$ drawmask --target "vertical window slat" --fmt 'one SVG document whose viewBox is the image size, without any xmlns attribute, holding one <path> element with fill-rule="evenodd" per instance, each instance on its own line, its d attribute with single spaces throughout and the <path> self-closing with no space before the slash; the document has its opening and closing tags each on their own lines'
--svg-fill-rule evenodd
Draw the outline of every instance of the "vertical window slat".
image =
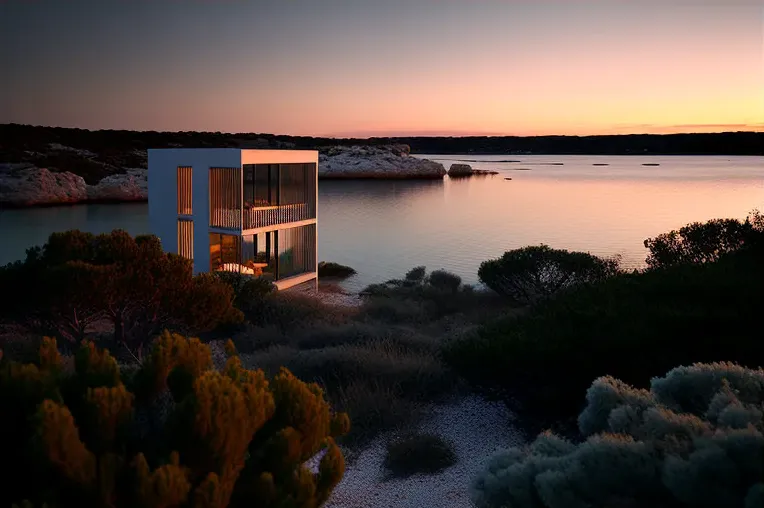
<svg viewBox="0 0 764 508">
<path fill-rule="evenodd" d="M 177 169 L 177 213 L 180 215 L 192 215 L 192 167 L 187 167 L 179 166 Z"/>
<path fill-rule="evenodd" d="M 178 254 L 188 259 L 193 260 L 193 221 L 185 219 L 178 219 Z"/>
</svg>

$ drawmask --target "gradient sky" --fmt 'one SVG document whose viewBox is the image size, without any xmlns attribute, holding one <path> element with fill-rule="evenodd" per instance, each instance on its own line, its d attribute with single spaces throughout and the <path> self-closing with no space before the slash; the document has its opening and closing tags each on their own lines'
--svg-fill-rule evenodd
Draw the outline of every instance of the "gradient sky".
<svg viewBox="0 0 764 508">
<path fill-rule="evenodd" d="M 469 0 L 206 0 L 0 0 L 0 121 L 101 129 L 241 131 L 300 135 L 513 134 L 519 135 L 744 130 L 764 130 L 764 0 L 559 0 L 555 1 Z"/>
</svg>

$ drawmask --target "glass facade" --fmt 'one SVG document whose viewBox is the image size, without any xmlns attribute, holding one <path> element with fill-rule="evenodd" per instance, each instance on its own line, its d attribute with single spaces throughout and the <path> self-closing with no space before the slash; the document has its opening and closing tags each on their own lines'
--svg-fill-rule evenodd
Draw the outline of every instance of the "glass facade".
<svg viewBox="0 0 764 508">
<path fill-rule="evenodd" d="M 239 236 L 233 235 L 214 233 L 210 233 L 210 271 L 229 271 L 240 272 L 240 267 L 241 251 L 239 243 Z"/>
<path fill-rule="evenodd" d="M 240 236 L 214 233 L 210 235 L 210 255 L 211 271 L 231 271 L 248 275 L 265 277 L 271 280 L 278 280 L 315 271 L 316 267 L 316 224 L 309 225 L 249 235 Z"/>
<path fill-rule="evenodd" d="M 300 164 L 248 164 L 243 166 L 244 198 L 244 209 L 253 208 L 297 204 L 311 203 L 315 201 L 315 177 L 316 165 L 310 163 Z"/>
<path fill-rule="evenodd" d="M 281 230 L 278 233 L 278 272 L 279 278 L 290 277 L 315 270 L 316 265 L 315 260 L 315 249 L 316 243 L 315 224 L 303 226 Z"/>
<path fill-rule="evenodd" d="M 243 166 L 244 198 L 244 209 L 262 207 L 277 206 L 279 202 L 279 164 L 248 164 Z"/>
<path fill-rule="evenodd" d="M 275 281 L 277 274 L 276 241 L 277 231 L 270 231 L 252 235 L 244 235 L 242 238 L 242 254 L 243 264 L 242 273 L 245 273 L 256 276 L 262 276 Z"/>
<path fill-rule="evenodd" d="M 241 234 L 211 233 L 209 237 L 211 271 L 228 271 L 265 278 L 276 281 L 316 271 L 316 226 L 311 219 L 316 219 L 316 177 L 317 167 L 315 163 L 292 163 L 288 164 L 246 164 L 239 170 L 232 168 L 210 168 L 210 226 Z M 305 224 L 297 227 L 283 227 L 291 223 Z M 254 234 L 242 234 L 249 231 L 261 231 Z"/>
</svg>

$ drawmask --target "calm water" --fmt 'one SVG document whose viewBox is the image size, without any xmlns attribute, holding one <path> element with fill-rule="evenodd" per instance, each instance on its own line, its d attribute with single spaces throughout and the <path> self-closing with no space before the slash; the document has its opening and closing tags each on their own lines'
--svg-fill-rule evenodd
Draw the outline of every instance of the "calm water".
<svg viewBox="0 0 764 508">
<path fill-rule="evenodd" d="M 743 218 L 753 208 L 764 209 L 764 157 L 626 157 L 602 156 L 427 156 L 448 166 L 457 159 L 470 159 L 474 168 L 499 170 L 500 175 L 462 180 L 426 181 L 357 181 L 351 182 L 321 181 L 319 187 L 319 258 L 353 266 L 360 274 L 346 283 L 350 290 L 401 275 L 412 266 L 425 265 L 430 269 L 443 268 L 456 272 L 468 282 L 476 282 L 479 263 L 514 248 L 542 243 L 559 248 L 588 251 L 601 255 L 620 254 L 627 266 L 641 266 L 645 259 L 644 239 L 693 221 L 721 217 Z M 50 232 L 76 228 L 96 233 L 121 228 L 133 234 L 149 232 L 146 204 L 80 205 L 79 206 L 0 211 L 0 264 L 22 258 L 27 247 L 44 242 Z M 661 166 L 641 166 L 650 162 Z"/>
</svg>

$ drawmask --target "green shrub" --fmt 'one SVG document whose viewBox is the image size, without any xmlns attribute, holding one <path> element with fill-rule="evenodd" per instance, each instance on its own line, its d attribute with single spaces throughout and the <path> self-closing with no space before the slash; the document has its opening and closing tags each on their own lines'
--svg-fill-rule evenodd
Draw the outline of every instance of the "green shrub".
<svg viewBox="0 0 764 508">
<path fill-rule="evenodd" d="M 652 380 L 651 390 L 638 390 L 611 377 L 598 378 L 589 388 L 586 407 L 579 417 L 580 430 L 587 440 L 577 446 L 551 433 L 544 433 L 526 448 L 514 448 L 497 454 L 474 483 L 472 490 L 473 501 L 480 508 L 515 506 L 553 508 L 573 506 L 686 507 L 730 507 L 751 508 L 764 506 L 764 369 L 749 370 L 727 362 L 676 368 L 663 377 Z"/>
<path fill-rule="evenodd" d="M 549 297 L 564 289 L 586 283 L 595 283 L 619 273 L 619 258 L 603 259 L 588 253 L 554 249 L 544 245 L 526 247 L 505 252 L 501 258 L 482 262 L 478 273 L 481 282 L 499 294 L 518 304 L 530 304 Z"/>
<path fill-rule="evenodd" d="M 405 278 L 406 281 L 414 282 L 419 283 L 423 282 L 425 280 L 426 272 L 426 267 L 422 266 L 418 266 L 413 268 L 406 273 Z"/>
<path fill-rule="evenodd" d="M 303 330 L 293 335 L 285 336 L 285 342 L 243 357 L 247 365 L 263 369 L 267 373 L 274 373 L 283 365 L 302 379 L 318 382 L 325 387 L 329 399 L 335 407 L 349 414 L 353 422 L 353 430 L 344 442 L 363 443 L 380 431 L 404 425 L 416 418 L 420 404 L 437 398 L 450 391 L 456 382 L 453 374 L 445 368 L 440 359 L 438 340 L 401 327 L 384 327 L 363 323 L 355 323 L 336 327 L 320 327 L 315 330 Z"/>
<path fill-rule="evenodd" d="M 385 467 L 393 477 L 407 477 L 417 473 L 430 474 L 436 474 L 454 465 L 458 460 L 452 444 L 443 438 L 435 434 L 415 433 L 406 435 L 390 441 L 387 446 L 387 452 L 384 463 Z"/>
<path fill-rule="evenodd" d="M 325 502 L 344 472 L 344 458 L 332 439 L 347 432 L 349 424 L 346 414 L 332 414 L 318 385 L 302 383 L 285 369 L 268 381 L 262 371 L 244 370 L 234 350 L 222 372 L 212 369 L 210 349 L 197 340 L 166 333 L 158 341 L 142 366 L 127 379 L 123 379 L 116 362 L 108 353 L 86 342 L 77 354 L 74 372 L 64 371 L 54 340 L 44 339 L 36 364 L 18 364 L 5 360 L 0 366 L 0 430 L 14 437 L 5 444 L 0 460 L 4 469 L 4 487 L 0 491 L 2 507 L 27 500 L 35 505 L 99 507 L 163 506 L 221 508 L 228 506 L 285 506 L 300 498 L 303 506 L 319 506 Z M 315 474 L 303 464 L 320 452 L 325 453 Z"/>
<path fill-rule="evenodd" d="M 214 276 L 231 287 L 234 295 L 234 303 L 237 308 L 246 313 L 258 308 L 266 296 L 276 291 L 276 287 L 274 283 L 262 277 L 253 277 L 234 272 L 220 271 L 214 273 Z"/>
<path fill-rule="evenodd" d="M 388 323 L 405 324 L 419 324 L 427 321 L 431 318 L 427 306 L 423 302 L 411 299 L 400 299 L 390 296 L 387 297 L 372 297 L 365 300 L 360 310 L 361 314 L 370 318 Z"/>
<path fill-rule="evenodd" d="M 111 325 L 114 341 L 140 358 L 144 348 L 164 328 L 201 332 L 211 330 L 222 324 L 240 322 L 243 316 L 233 305 L 233 290 L 210 274 L 193 275 L 191 262 L 183 257 L 163 252 L 159 239 L 153 236 L 138 236 L 134 238 L 120 229 L 107 234 L 95 235 L 74 230 L 61 233 L 52 233 L 43 248 L 28 249 L 25 261 L 12 264 L 0 269 L 0 286 L 15 288 L 13 296 L 0 309 L 0 315 L 12 322 L 22 324 L 32 331 L 57 335 L 75 344 L 92 333 L 96 324 L 107 320 Z"/>
<path fill-rule="evenodd" d="M 249 357 L 255 366 L 263 368 L 267 372 L 274 372 L 281 366 L 285 366 L 302 379 L 320 382 L 329 389 L 346 385 L 358 379 L 371 380 L 384 386 L 395 387 L 399 392 L 416 394 L 423 396 L 441 393 L 454 384 L 452 378 L 439 360 L 437 352 L 414 350 L 393 341 L 382 340 L 358 345 L 342 345 L 317 349 L 299 350 L 285 346 L 280 346 L 255 353 Z"/>
<path fill-rule="evenodd" d="M 323 277 L 334 278 L 346 278 L 356 274 L 356 270 L 351 267 L 332 262 L 322 262 L 324 261 L 318 263 L 318 274 L 319 278 Z"/>
<path fill-rule="evenodd" d="M 346 437 L 342 439 L 341 443 L 357 447 L 369 442 L 382 431 L 391 430 L 402 430 L 414 425 L 421 415 L 423 404 L 418 397 L 402 392 L 396 386 L 388 386 L 374 380 L 356 379 L 329 392 L 329 396 L 334 407 L 348 414 L 353 424 L 351 431 Z"/>
<path fill-rule="evenodd" d="M 646 260 L 647 264 L 650 268 L 657 268 L 671 266 L 684 263 L 703 263 L 715 261 L 721 256 L 738 250 L 751 241 L 756 234 L 764 236 L 764 220 L 758 211 L 753 211 L 744 222 L 736 219 L 715 219 L 703 223 L 697 222 L 686 225 L 678 230 L 674 230 L 645 240 L 644 245 L 650 252 Z"/>
<path fill-rule="evenodd" d="M 421 324 L 455 314 L 482 313 L 486 310 L 497 311 L 497 303 L 504 307 L 504 303 L 487 291 L 475 291 L 472 286 L 461 285 L 461 277 L 443 270 L 437 270 L 428 275 L 424 267 L 416 267 L 408 272 L 404 279 L 394 279 L 381 284 L 371 284 L 360 293 L 365 297 L 365 302 L 360 311 L 360 315 L 387 322 Z"/>
<path fill-rule="evenodd" d="M 307 294 L 287 291 L 279 291 L 265 296 L 255 305 L 249 306 L 244 315 L 253 325 L 266 327 L 271 326 L 284 331 L 288 331 L 319 323 L 340 324 L 349 320 L 353 310 L 324 303 L 319 299 Z"/>
<path fill-rule="evenodd" d="M 444 352 L 446 361 L 460 373 L 474 382 L 503 392 L 528 417 L 538 417 L 545 426 L 575 416 L 583 403 L 580 395 L 594 378 L 604 375 L 613 375 L 629 383 L 644 386 L 650 379 L 675 365 L 724 360 L 754 366 L 764 364 L 764 351 L 761 340 L 761 311 L 764 300 L 764 264 L 752 253 L 740 252 L 703 265 L 681 265 L 634 274 L 621 274 L 597 284 L 577 287 L 556 298 L 540 304 L 523 315 L 498 319 L 481 327 L 475 334 L 448 343 Z"/>
<path fill-rule="evenodd" d="M 459 290 L 462 281 L 460 277 L 445 270 L 436 270 L 431 272 L 427 280 L 430 286 L 436 289 L 440 289 L 446 291 L 455 292 Z"/>
</svg>

